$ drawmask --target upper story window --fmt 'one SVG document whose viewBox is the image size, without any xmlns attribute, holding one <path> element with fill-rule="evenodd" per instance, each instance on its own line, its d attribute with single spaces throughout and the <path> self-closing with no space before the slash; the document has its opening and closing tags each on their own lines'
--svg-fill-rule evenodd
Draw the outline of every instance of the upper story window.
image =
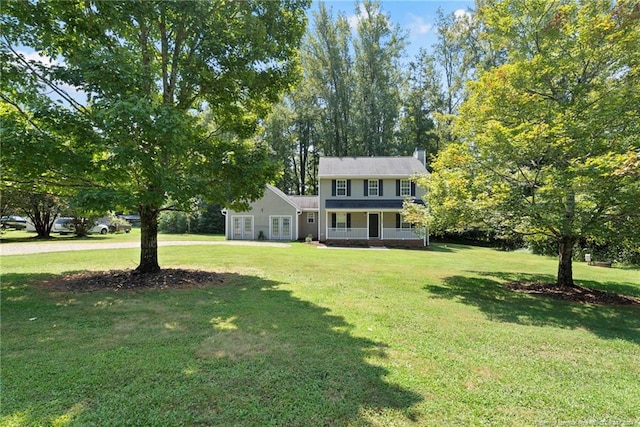
<svg viewBox="0 0 640 427">
<path fill-rule="evenodd" d="M 368 180 L 368 196 L 379 196 L 379 181 L 377 180 Z"/>
<path fill-rule="evenodd" d="M 411 196 L 411 181 L 408 179 L 404 179 L 400 180 L 400 196 Z"/>
<path fill-rule="evenodd" d="M 346 196 L 347 194 L 347 180 L 345 179 L 337 179 L 336 182 L 336 195 L 339 196 Z"/>
</svg>

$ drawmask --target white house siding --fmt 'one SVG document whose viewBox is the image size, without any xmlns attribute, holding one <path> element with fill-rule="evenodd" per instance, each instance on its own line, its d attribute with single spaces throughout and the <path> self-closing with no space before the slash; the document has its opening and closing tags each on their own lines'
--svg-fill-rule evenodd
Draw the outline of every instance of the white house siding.
<svg viewBox="0 0 640 427">
<path fill-rule="evenodd" d="M 267 186 L 263 197 L 250 205 L 250 210 L 243 212 L 228 210 L 226 214 L 226 238 L 230 240 L 234 240 L 233 231 L 233 218 L 238 216 L 249 217 L 253 217 L 253 230 L 251 236 L 244 236 L 243 239 L 248 240 L 257 240 L 261 231 L 266 239 L 272 239 L 271 233 L 273 226 L 274 218 L 289 218 L 289 225 L 290 233 L 288 239 L 281 236 L 277 236 L 272 240 L 296 240 L 298 237 L 298 221 L 297 208 L 281 196 L 281 192 L 273 187 Z"/>
<path fill-rule="evenodd" d="M 327 239 L 326 230 L 331 227 L 331 216 L 332 210 L 326 208 L 326 201 L 329 200 L 398 200 L 403 198 L 398 196 L 396 190 L 397 180 L 411 178 L 408 176 L 403 177 L 397 176 L 398 177 L 378 178 L 340 178 L 320 179 L 319 192 L 320 214 L 318 219 L 319 231 L 319 240 L 323 241 Z M 396 211 L 391 211 L 373 208 L 373 209 L 364 210 L 350 209 L 351 217 L 351 226 L 354 228 L 364 228 L 368 227 L 366 215 L 369 213 L 377 213 L 381 214 L 380 218 L 385 228 L 395 228 L 396 224 Z M 332 196 L 334 179 L 346 179 L 350 182 L 348 188 L 350 191 L 350 196 Z M 372 196 L 365 195 L 365 182 L 371 179 L 379 179 L 382 183 L 382 195 Z M 425 193 L 424 189 L 415 185 L 415 199 L 420 201 Z"/>
</svg>

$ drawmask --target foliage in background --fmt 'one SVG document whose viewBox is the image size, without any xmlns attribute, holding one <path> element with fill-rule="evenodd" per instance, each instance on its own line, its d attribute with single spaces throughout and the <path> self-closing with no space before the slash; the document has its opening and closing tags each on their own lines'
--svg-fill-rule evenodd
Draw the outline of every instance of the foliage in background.
<svg viewBox="0 0 640 427">
<path fill-rule="evenodd" d="M 582 239 L 598 245 L 637 245 L 640 240 L 640 147 L 637 136 L 640 132 L 640 10 L 635 2 L 573 2 L 557 3 L 512 1 L 489 1 L 479 14 L 485 24 L 485 37 L 506 51 L 506 64 L 483 72 L 478 81 L 470 83 L 470 96 L 462 107 L 456 126 L 462 142 L 448 146 L 435 163 L 432 178 L 423 183 L 429 188 L 429 201 L 434 229 L 450 230 L 477 227 L 495 231 L 504 236 L 522 235 L 526 239 L 549 239 L 555 242 L 558 256 L 558 285 L 573 285 L 572 261 L 575 244 Z"/>
<path fill-rule="evenodd" d="M 221 212 L 222 206 L 215 204 L 208 204 L 201 200 L 190 212 L 180 211 L 166 211 L 161 214 L 159 218 L 159 231 L 163 233 L 188 234 L 224 234 L 224 217 Z"/>
</svg>

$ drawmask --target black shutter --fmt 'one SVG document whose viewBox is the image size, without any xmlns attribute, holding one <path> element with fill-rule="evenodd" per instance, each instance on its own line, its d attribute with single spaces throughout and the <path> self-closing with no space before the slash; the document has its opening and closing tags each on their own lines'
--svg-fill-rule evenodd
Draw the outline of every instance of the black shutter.
<svg viewBox="0 0 640 427">
<path fill-rule="evenodd" d="M 396 180 L 396 196 L 399 197 L 400 195 L 400 180 Z"/>
<path fill-rule="evenodd" d="M 336 195 L 336 180 L 332 180 L 332 196 L 335 197 Z"/>
<path fill-rule="evenodd" d="M 347 218 L 347 228 L 351 228 L 351 214 L 349 213 L 348 212 L 346 216 Z"/>
<path fill-rule="evenodd" d="M 383 181 L 382 179 L 378 181 L 379 183 L 379 196 L 383 197 Z"/>
<path fill-rule="evenodd" d="M 336 215 L 337 214 L 333 213 L 331 215 L 331 221 L 332 225 L 331 226 L 332 228 L 336 228 Z"/>
<path fill-rule="evenodd" d="M 415 197 L 416 193 L 416 186 L 414 182 L 411 182 L 411 196 L 414 197 Z"/>
<path fill-rule="evenodd" d="M 398 228 L 398 230 L 401 226 L 401 215 L 398 213 L 396 213 L 396 228 Z"/>
<path fill-rule="evenodd" d="M 368 195 L 368 181 L 366 178 L 364 181 L 364 190 L 363 192 L 365 197 L 369 196 Z"/>
<path fill-rule="evenodd" d="M 347 196 L 351 196 L 351 180 L 347 180 Z"/>
</svg>

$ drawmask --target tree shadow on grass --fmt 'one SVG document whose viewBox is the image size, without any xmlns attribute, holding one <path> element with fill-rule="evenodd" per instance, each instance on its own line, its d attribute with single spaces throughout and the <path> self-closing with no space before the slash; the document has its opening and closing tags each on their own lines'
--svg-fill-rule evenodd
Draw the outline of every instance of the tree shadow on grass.
<svg viewBox="0 0 640 427">
<path fill-rule="evenodd" d="M 22 287 L 18 282 L 30 281 L 28 275 L 10 278 L 16 282 L 12 292 L 13 301 L 3 298 L 3 322 L 7 332 L 3 336 L 3 356 L 11 359 L 3 368 L 6 397 L 0 420 L 15 415 L 27 424 L 46 424 L 57 417 L 69 415 L 77 425 L 123 424 L 140 423 L 144 425 L 285 425 L 289 426 L 330 425 L 371 425 L 380 416 L 408 422 L 414 418 L 411 407 L 423 399 L 420 395 L 385 381 L 386 369 L 371 364 L 368 360 L 386 357 L 386 344 L 351 335 L 352 326 L 326 309 L 295 297 L 291 292 L 279 288 L 280 283 L 252 276 L 226 273 L 224 283 L 201 288 L 169 290 L 74 292 L 53 294 L 47 302 L 41 331 L 31 328 L 35 322 L 26 322 L 18 304 L 20 289 L 26 294 L 41 291 Z M 74 301 L 60 308 L 59 302 L 72 296 Z M 59 375 L 58 381 L 46 372 Z M 28 384 L 37 377 L 39 384 Z"/>
<path fill-rule="evenodd" d="M 552 276 L 538 275 L 518 275 L 507 273 L 481 273 L 492 278 L 481 277 L 452 276 L 445 279 L 442 285 L 429 285 L 424 288 L 436 297 L 454 300 L 479 308 L 491 321 L 507 322 L 525 325 L 546 326 L 575 329 L 583 328 L 602 338 L 611 339 L 621 339 L 640 344 L 640 309 L 632 306 L 600 306 L 556 300 L 548 297 L 530 295 L 514 292 L 504 287 L 502 280 L 554 281 Z"/>
<path fill-rule="evenodd" d="M 640 297 L 640 286 L 631 283 L 615 282 L 601 282 L 586 280 L 575 280 L 575 284 L 588 288 L 617 293 L 623 295 L 636 297 Z M 485 272 L 475 271 L 471 273 L 490 277 L 494 277 L 509 282 L 526 282 L 555 283 L 557 278 L 551 275 L 508 272 Z"/>
</svg>

